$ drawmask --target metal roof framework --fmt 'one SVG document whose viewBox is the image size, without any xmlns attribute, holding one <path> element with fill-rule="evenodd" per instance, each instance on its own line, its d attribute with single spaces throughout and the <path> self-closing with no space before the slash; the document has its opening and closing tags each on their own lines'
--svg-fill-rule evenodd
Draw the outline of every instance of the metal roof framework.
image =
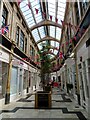
<svg viewBox="0 0 90 120">
<path fill-rule="evenodd" d="M 41 40 L 45 38 L 47 36 L 51 38 L 52 37 L 53 39 L 49 41 L 51 46 L 55 47 L 59 49 L 60 44 L 58 43 L 60 42 L 55 41 L 56 40 L 60 41 L 61 34 L 61 30 L 62 26 L 61 19 L 63 22 L 64 17 L 66 4 L 66 0 L 52 0 L 54 1 L 48 0 L 23 0 L 20 4 L 20 8 L 24 16 L 29 27 L 36 42 L 37 43 Z M 54 54 L 57 55 L 57 50 L 53 50 Z M 40 44 L 37 44 L 40 50 L 42 48 Z M 42 41 L 42 43 L 44 43 L 49 39 L 45 39 L 47 40 Z M 54 41 L 53 40 L 54 38 Z"/>
</svg>

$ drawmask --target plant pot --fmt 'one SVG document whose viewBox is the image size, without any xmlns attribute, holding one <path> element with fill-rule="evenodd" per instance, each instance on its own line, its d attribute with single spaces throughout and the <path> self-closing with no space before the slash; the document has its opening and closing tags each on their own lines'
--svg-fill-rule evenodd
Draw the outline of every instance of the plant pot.
<svg viewBox="0 0 90 120">
<path fill-rule="evenodd" d="M 35 108 L 51 108 L 51 92 L 42 91 L 38 91 L 35 95 Z"/>
</svg>

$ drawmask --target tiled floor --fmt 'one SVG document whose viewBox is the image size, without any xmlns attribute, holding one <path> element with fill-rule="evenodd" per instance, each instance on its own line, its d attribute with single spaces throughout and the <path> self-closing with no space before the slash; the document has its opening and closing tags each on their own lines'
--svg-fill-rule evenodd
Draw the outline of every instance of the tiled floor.
<svg viewBox="0 0 90 120">
<path fill-rule="evenodd" d="M 77 103 L 63 92 L 57 90 L 59 89 L 55 88 L 53 89 L 52 100 L 52 108 L 50 109 L 34 109 L 35 103 L 35 96 L 34 94 L 30 96 L 30 95 L 25 98 L 19 99 L 18 101 L 10 103 L 10 104 L 4 106 L 2 112 L 1 110 L 0 119 L 5 120 L 19 120 L 16 118 L 20 118 L 18 119 L 21 120 L 22 118 L 26 120 L 28 117 L 28 119 L 33 118 L 37 118 L 37 120 L 41 119 L 39 118 L 42 118 L 42 120 L 45 118 L 49 120 L 51 120 L 49 119 L 55 120 L 55 118 L 59 118 L 61 120 L 61 119 L 64 120 L 73 120 L 71 119 L 76 120 L 86 120 L 87 116 L 87 114 L 85 110 L 84 108 L 83 110 L 83 108 L 79 106 L 78 108 L 74 107 L 78 104 Z M 15 118 L 17 119 L 14 119 Z"/>
</svg>

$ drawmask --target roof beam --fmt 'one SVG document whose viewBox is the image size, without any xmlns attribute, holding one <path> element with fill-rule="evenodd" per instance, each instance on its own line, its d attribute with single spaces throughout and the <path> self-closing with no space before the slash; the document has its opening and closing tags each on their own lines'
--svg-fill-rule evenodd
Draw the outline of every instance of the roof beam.
<svg viewBox="0 0 90 120">
<path fill-rule="evenodd" d="M 44 20 L 35 25 L 30 28 L 30 30 L 34 30 L 36 28 L 43 26 L 51 26 L 49 25 L 55 26 L 61 28 L 62 28 L 62 25 L 59 24 L 49 20 Z"/>
<path fill-rule="evenodd" d="M 39 43 L 47 40 L 54 41 L 55 41 L 59 43 L 61 42 L 55 38 L 47 36 L 43 38 L 36 43 L 39 44 Z"/>
</svg>

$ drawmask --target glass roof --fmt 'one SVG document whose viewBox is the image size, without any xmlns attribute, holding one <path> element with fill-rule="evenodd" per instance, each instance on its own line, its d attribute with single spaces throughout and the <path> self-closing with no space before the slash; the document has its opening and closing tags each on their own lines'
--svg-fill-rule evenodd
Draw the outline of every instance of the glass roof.
<svg viewBox="0 0 90 120">
<path fill-rule="evenodd" d="M 60 24 L 60 25 L 62 24 L 61 21 L 62 20 L 64 19 L 64 16 L 66 4 L 66 0 L 51 0 L 53 1 L 49 0 L 22 0 L 21 4 L 20 2 L 20 7 L 23 14 L 29 27 L 30 28 L 37 24 L 45 19 L 47 19 L 56 23 Z M 32 29 L 32 34 L 36 42 L 42 39 L 46 36 L 50 36 L 56 39 L 60 40 L 61 34 L 61 29 L 55 26 L 42 26 L 37 28 L 33 30 Z M 59 43 L 54 41 L 50 41 L 50 45 L 53 46 L 60 48 L 59 47 Z M 40 44 L 42 43 L 38 44 L 39 49 L 41 49 L 41 45 Z M 52 51 L 56 54 L 57 54 L 57 51 L 56 50 Z M 45 43 L 45 41 L 42 42 Z"/>
</svg>

